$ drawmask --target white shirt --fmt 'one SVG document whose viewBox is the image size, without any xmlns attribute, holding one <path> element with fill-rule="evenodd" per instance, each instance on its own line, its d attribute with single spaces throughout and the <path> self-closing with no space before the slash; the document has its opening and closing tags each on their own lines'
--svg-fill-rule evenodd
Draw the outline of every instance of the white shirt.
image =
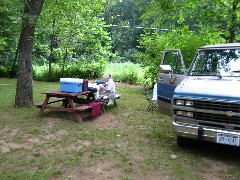
<svg viewBox="0 0 240 180">
<path fill-rule="evenodd" d="M 106 82 L 106 88 L 112 92 L 110 93 L 115 93 L 115 84 L 113 80 L 111 79 L 110 78 L 108 82 Z"/>
</svg>

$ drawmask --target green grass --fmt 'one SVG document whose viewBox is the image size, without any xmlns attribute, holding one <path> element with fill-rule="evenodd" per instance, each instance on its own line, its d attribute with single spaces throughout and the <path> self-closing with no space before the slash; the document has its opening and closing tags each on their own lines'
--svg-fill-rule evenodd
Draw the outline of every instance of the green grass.
<svg viewBox="0 0 240 180">
<path fill-rule="evenodd" d="M 83 178 L 88 179 L 171 179 L 209 179 L 213 178 L 218 179 L 240 179 L 239 160 L 239 150 L 233 147 L 218 146 L 206 143 L 199 143 L 192 147 L 188 148 L 181 148 L 176 145 L 176 137 L 172 130 L 172 122 L 171 118 L 162 114 L 157 110 L 148 112 L 147 107 L 148 103 L 143 94 L 145 88 L 138 86 L 131 86 L 118 83 L 117 92 L 123 95 L 118 101 L 118 107 L 108 106 L 105 107 L 106 113 L 101 117 L 111 117 L 106 121 L 110 124 L 103 124 L 101 119 L 85 120 L 83 124 L 77 124 L 71 114 L 63 112 L 59 112 L 46 110 L 42 118 L 37 116 L 39 111 L 36 107 L 20 108 L 14 108 L 14 99 L 16 88 L 16 80 L 0 78 L 0 134 L 1 138 L 0 143 L 0 179 L 79 179 Z M 47 90 L 60 88 L 58 83 L 35 82 L 34 83 L 34 102 L 42 101 L 45 97 L 40 93 Z M 116 126 L 110 126 L 112 122 Z"/>
</svg>

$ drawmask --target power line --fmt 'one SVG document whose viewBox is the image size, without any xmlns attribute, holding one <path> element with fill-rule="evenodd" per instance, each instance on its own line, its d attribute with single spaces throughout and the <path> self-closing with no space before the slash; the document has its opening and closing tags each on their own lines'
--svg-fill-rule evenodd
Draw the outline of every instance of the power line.
<svg viewBox="0 0 240 180">
<path fill-rule="evenodd" d="M 129 26 L 115 25 L 109 25 L 109 26 L 105 25 L 105 27 L 112 27 L 110 26 L 114 27 L 130 28 L 143 29 L 146 27 L 138 26 Z M 168 31 L 171 29 L 165 28 L 150 28 L 148 29 L 155 30 Z"/>
</svg>

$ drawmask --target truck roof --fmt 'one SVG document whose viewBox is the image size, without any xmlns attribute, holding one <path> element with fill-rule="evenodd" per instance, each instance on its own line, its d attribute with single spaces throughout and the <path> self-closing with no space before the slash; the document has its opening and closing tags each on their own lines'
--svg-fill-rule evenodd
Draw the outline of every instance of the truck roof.
<svg viewBox="0 0 240 180">
<path fill-rule="evenodd" d="M 240 48 L 240 43 L 226 43 L 224 44 L 207 45 L 199 48 L 199 50 L 203 49 L 207 50 L 205 49 L 233 49 Z"/>
</svg>

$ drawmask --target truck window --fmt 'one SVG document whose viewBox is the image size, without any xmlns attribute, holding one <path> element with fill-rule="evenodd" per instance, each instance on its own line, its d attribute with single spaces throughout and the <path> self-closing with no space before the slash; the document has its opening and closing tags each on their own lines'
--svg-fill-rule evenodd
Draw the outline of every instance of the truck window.
<svg viewBox="0 0 240 180">
<path fill-rule="evenodd" d="M 166 52 L 165 57 L 163 64 L 164 65 L 170 65 L 173 72 L 173 74 L 184 74 L 183 68 L 181 62 L 180 56 L 178 52 Z"/>
<path fill-rule="evenodd" d="M 240 68 L 240 53 L 238 49 L 232 49 L 226 50 L 202 50 L 197 53 L 197 54 L 190 70 L 190 75 L 208 75 L 213 76 L 211 75 L 230 76 L 239 76 Z"/>
</svg>

